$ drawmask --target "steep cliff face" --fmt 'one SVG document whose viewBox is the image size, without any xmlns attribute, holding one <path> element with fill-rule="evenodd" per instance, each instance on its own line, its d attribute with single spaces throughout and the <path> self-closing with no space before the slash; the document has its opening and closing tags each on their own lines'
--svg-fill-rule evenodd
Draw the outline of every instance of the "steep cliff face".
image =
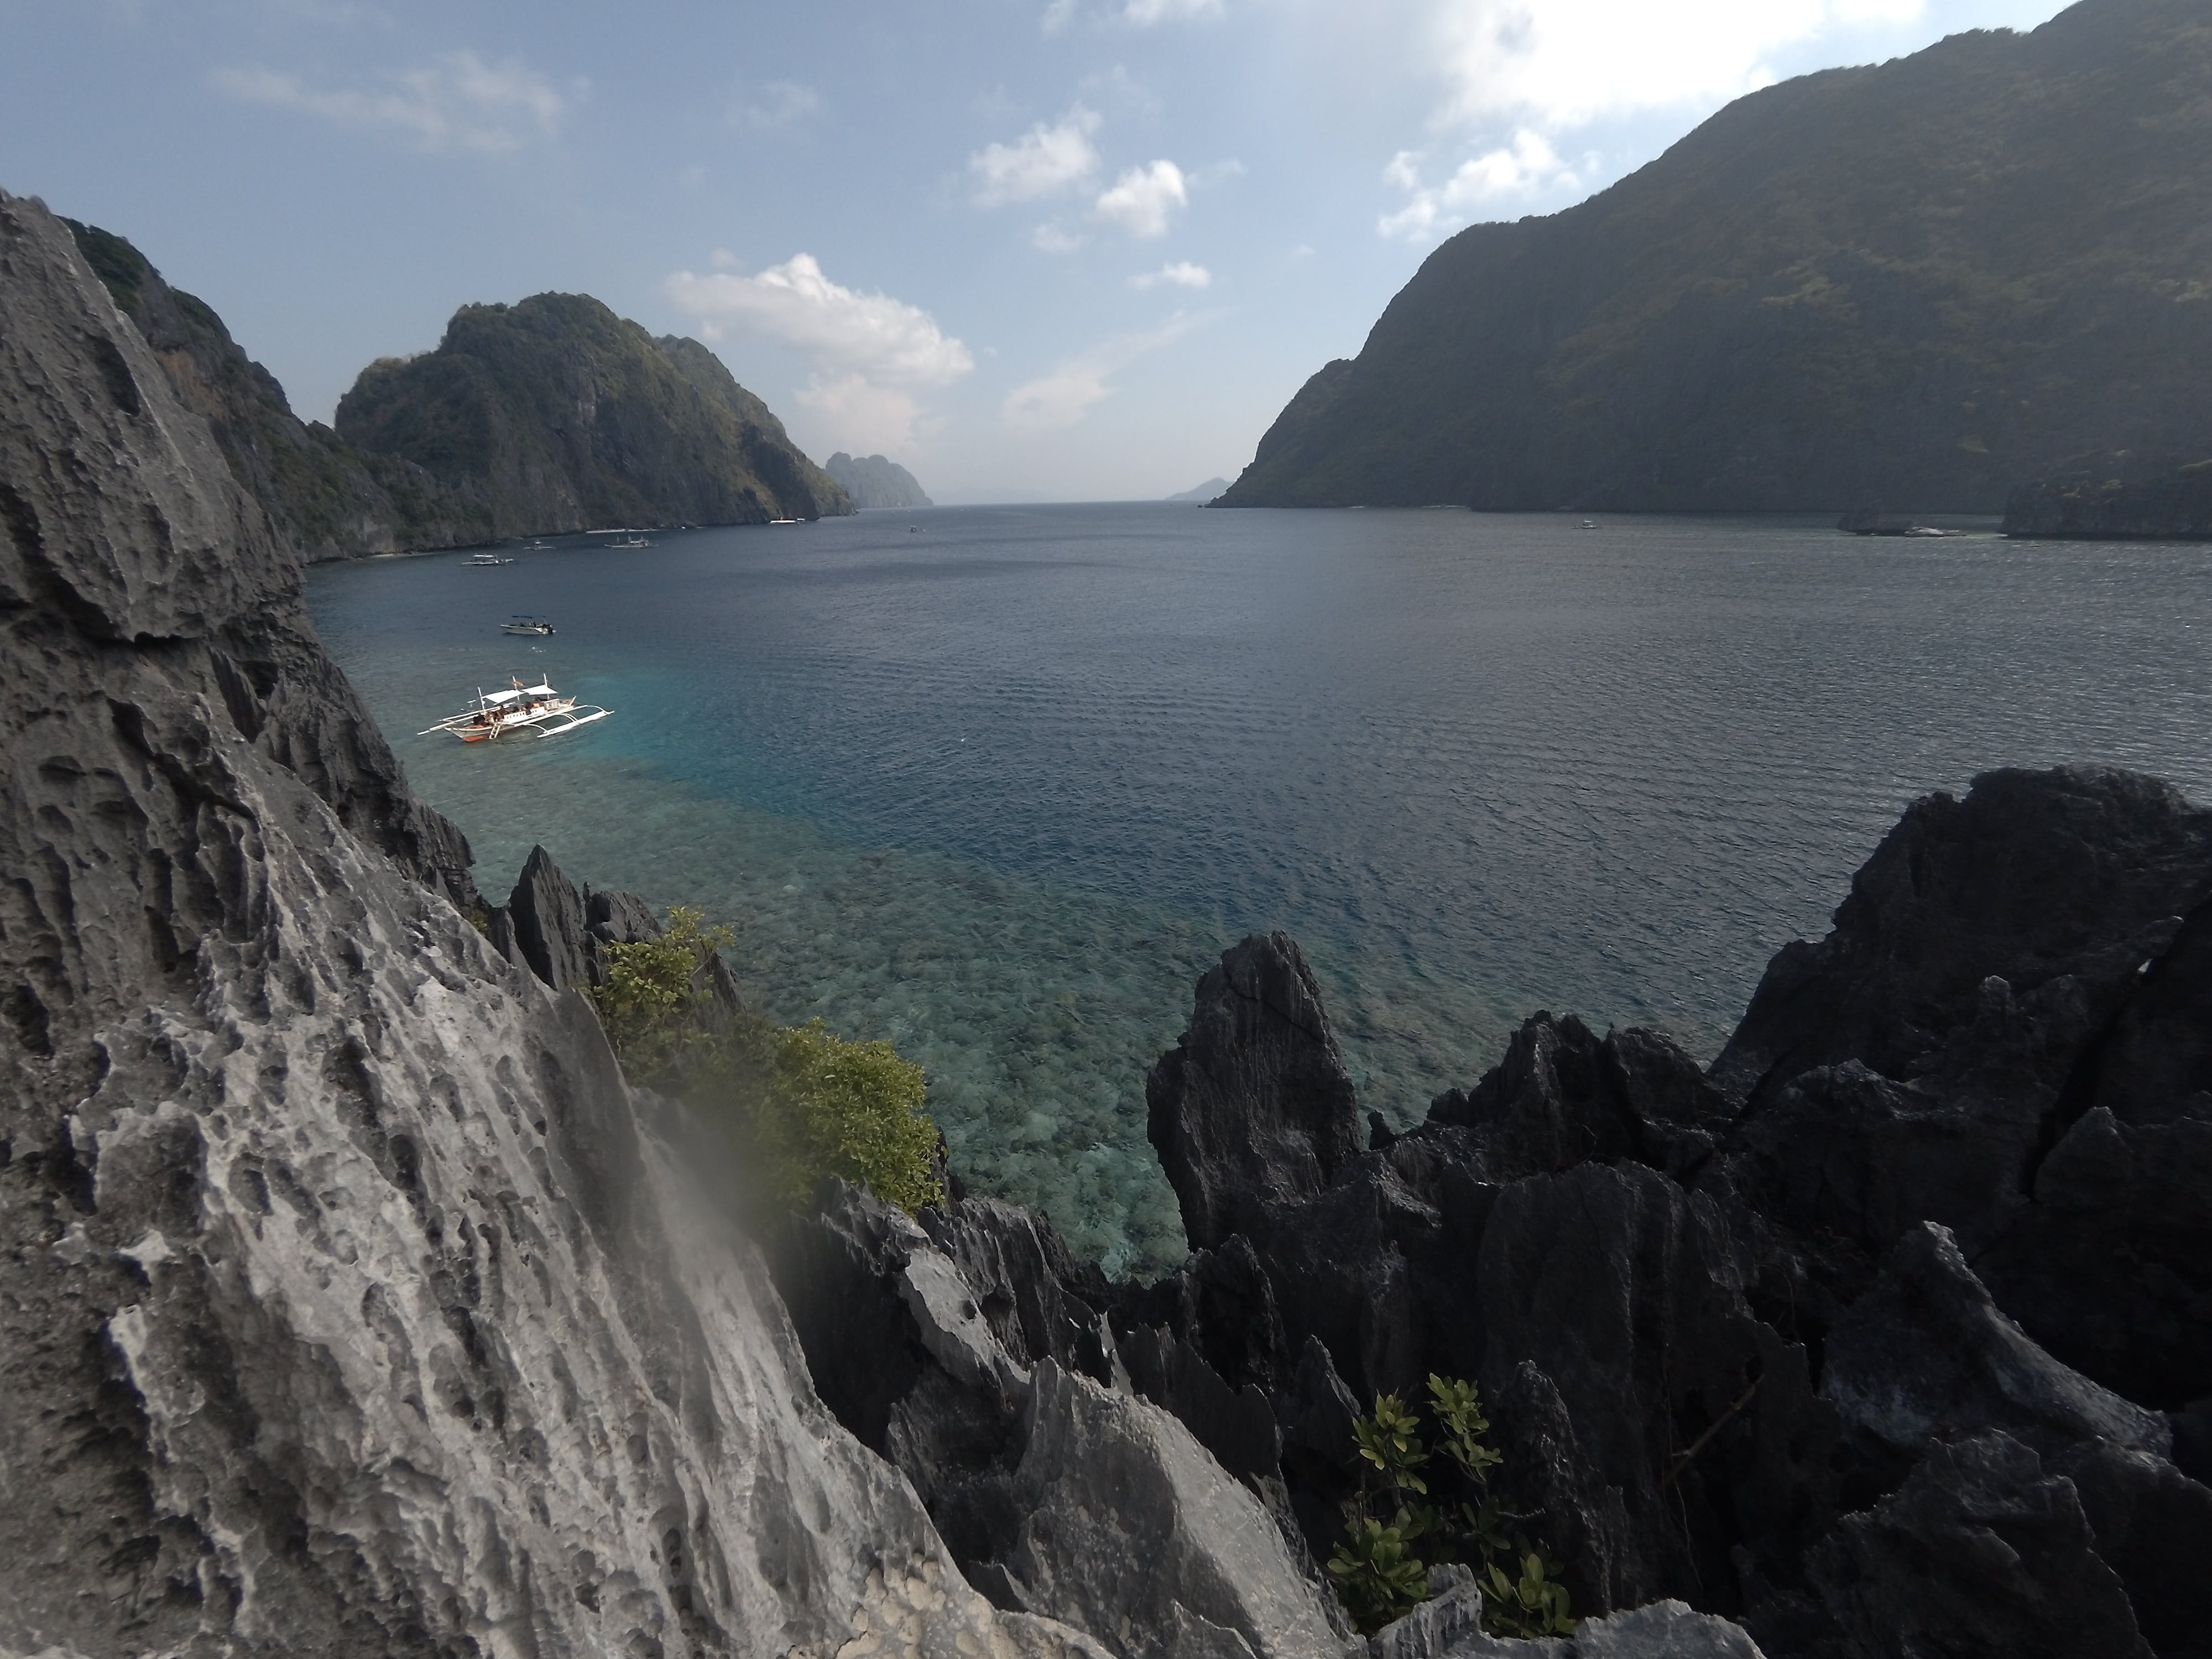
<svg viewBox="0 0 2212 1659">
<path fill-rule="evenodd" d="M 0 195 L 0 1649 L 84 1654 L 1101 1654 L 1048 1620 L 995 1613 L 961 1580 L 906 1481 L 840 1430 L 816 1402 L 795 1340 L 755 1258 L 698 1199 L 712 1159 L 676 1122 L 643 1127 L 587 1005 L 503 960 L 468 921 L 465 844 L 409 797 L 392 756 L 307 624 L 293 562 L 155 360 L 41 205 Z"/>
<path fill-rule="evenodd" d="M 842 451 L 830 456 L 824 467 L 852 496 L 858 508 L 883 509 L 928 507 L 933 504 L 910 471 L 881 454 L 858 458 Z"/>
<path fill-rule="evenodd" d="M 462 544 L 482 538 L 480 524 L 434 477 L 405 460 L 362 453 L 320 423 L 299 421 L 276 380 L 239 347 L 213 309 L 194 296 L 173 289 L 131 242 L 104 229 L 69 222 L 82 256 L 152 348 L 182 403 L 206 421 L 235 478 L 262 507 L 282 538 L 306 562 Z"/>
<path fill-rule="evenodd" d="M 793 447 L 776 419 L 695 341 L 660 342 L 587 296 L 545 293 L 512 305 L 468 306 L 457 312 L 437 349 L 411 359 L 386 359 L 367 368 L 337 407 L 337 434 L 361 450 L 413 462 L 467 503 L 487 538 L 629 525 L 754 523 L 851 511 L 845 492 Z"/>
<path fill-rule="evenodd" d="M 2212 69 L 2212 26 L 2194 0 L 2084 0 L 2028 34 L 1978 30 L 1900 60 L 1796 78 L 1733 103 L 1650 165 L 1584 204 L 1552 216 L 1470 227 L 1438 247 L 1385 311 L 1357 358 L 1321 369 L 1285 408 L 1223 506 L 1462 503 L 1487 509 L 1821 510 L 1881 501 L 1901 511 L 1998 511 L 2013 486 L 2093 449 L 2166 453 L 2212 428 L 2212 303 L 2202 273 L 2212 247 L 2212 115 L 2201 94 Z"/>
</svg>

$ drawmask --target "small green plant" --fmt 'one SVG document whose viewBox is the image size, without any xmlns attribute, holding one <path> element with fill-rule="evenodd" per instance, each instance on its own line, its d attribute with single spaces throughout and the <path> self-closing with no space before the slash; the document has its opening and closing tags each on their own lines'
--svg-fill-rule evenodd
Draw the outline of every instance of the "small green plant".
<svg viewBox="0 0 2212 1659">
<path fill-rule="evenodd" d="M 1484 1594 L 1484 1621 L 1487 1632 L 1495 1637 L 1532 1638 L 1575 1635 L 1579 1622 L 1570 1615 L 1568 1592 L 1548 1573 L 1556 1572 L 1556 1566 L 1548 1568 L 1539 1554 L 1530 1551 L 1520 1559 L 1518 1576 L 1510 1576 L 1492 1561 L 1479 1577 Z"/>
<path fill-rule="evenodd" d="M 1404 1492 L 1426 1495 L 1428 1486 L 1417 1471 L 1429 1461 L 1419 1437 L 1419 1420 L 1393 1395 L 1384 1395 L 1376 1398 L 1373 1413 L 1355 1421 L 1354 1434 L 1360 1458 L 1381 1474 L 1395 1495 Z"/>
<path fill-rule="evenodd" d="M 1474 1382 L 1431 1373 L 1426 1386 L 1434 1421 L 1434 1437 L 1425 1445 L 1420 1419 L 1395 1395 L 1379 1395 L 1371 1413 L 1355 1420 L 1352 1437 L 1361 1468 L 1361 1490 L 1346 1543 L 1333 1554 L 1328 1569 L 1357 1626 L 1370 1633 L 1425 1597 L 1425 1566 L 1411 1547 L 1425 1536 L 1434 1540 L 1427 1553 L 1473 1565 L 1484 1596 L 1484 1625 L 1490 1635 L 1504 1637 L 1571 1635 L 1577 1627 L 1559 1571 L 1523 1529 L 1535 1516 L 1516 1513 L 1492 1482 L 1504 1459 L 1485 1438 L 1492 1428 Z"/>
<path fill-rule="evenodd" d="M 1401 1616 L 1427 1596 L 1425 1564 L 1412 1555 L 1407 1525 L 1364 1517 L 1354 1522 L 1346 1538 L 1332 1555 L 1327 1567 L 1357 1628 L 1370 1633 Z"/>
</svg>

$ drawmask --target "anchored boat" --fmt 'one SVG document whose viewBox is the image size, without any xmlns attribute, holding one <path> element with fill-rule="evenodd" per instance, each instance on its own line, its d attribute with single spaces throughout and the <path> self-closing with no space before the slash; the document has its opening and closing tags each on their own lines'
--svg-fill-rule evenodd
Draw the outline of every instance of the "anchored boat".
<svg viewBox="0 0 2212 1659">
<path fill-rule="evenodd" d="M 416 734 L 422 737 L 446 732 L 469 744 L 520 735 L 544 738 L 557 736 L 605 718 L 611 712 L 601 706 L 581 704 L 575 698 L 562 696 L 547 683 L 528 685 L 515 678 L 508 689 L 487 693 L 479 689 L 473 706 Z"/>
<path fill-rule="evenodd" d="M 521 635 L 550 636 L 556 631 L 550 621 L 518 614 L 501 624 L 503 632 L 509 635 Z"/>
<path fill-rule="evenodd" d="M 486 551 L 474 554 L 463 562 L 465 568 L 491 568 L 513 564 L 515 561 L 512 556 L 502 556 L 494 552 Z"/>
</svg>

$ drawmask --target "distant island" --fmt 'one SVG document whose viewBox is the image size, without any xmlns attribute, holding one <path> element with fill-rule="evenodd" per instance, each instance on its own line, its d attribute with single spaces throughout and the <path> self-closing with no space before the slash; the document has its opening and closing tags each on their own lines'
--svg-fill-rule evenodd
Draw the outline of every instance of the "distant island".
<svg viewBox="0 0 2212 1659">
<path fill-rule="evenodd" d="M 2212 435 L 2212 35 L 2197 5 L 2085 0 L 2030 33 L 1975 30 L 1888 64 L 1807 75 L 1739 99 L 1630 178 L 1564 213 L 1468 228 L 1438 247 L 1384 312 L 1357 357 L 1322 367 L 1283 410 L 1221 506 L 1464 505 L 1495 510 L 1836 511 L 1875 500 L 1920 514 L 2000 512 L 2016 487 L 2095 451 L 2171 454 Z"/>
<path fill-rule="evenodd" d="M 824 465 L 828 474 L 848 493 L 857 507 L 862 509 L 928 507 L 934 505 L 909 471 L 880 454 L 858 458 L 842 451 L 831 455 Z"/>
<path fill-rule="evenodd" d="M 750 523 L 851 513 L 852 498 L 791 442 L 780 420 L 696 340 L 653 336 L 589 296 L 544 294 L 514 304 L 462 307 L 434 351 L 370 364 L 338 405 L 336 428 L 297 419 L 280 384 L 236 343 L 212 307 L 170 285 L 129 240 L 96 227 L 67 222 L 86 261 L 150 346 L 184 401 L 206 416 L 231 471 L 302 560 L 310 562 L 623 525 Z"/>
<path fill-rule="evenodd" d="M 1184 502 L 1209 503 L 1229 488 L 1229 480 L 1219 477 L 1214 477 L 1191 489 L 1168 496 L 1164 499 L 1171 502 Z"/>
</svg>

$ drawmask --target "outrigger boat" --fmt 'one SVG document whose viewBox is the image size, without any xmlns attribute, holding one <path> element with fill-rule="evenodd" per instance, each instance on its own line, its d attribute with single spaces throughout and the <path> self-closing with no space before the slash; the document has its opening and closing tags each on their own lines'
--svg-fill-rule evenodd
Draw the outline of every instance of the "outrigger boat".
<svg viewBox="0 0 2212 1659">
<path fill-rule="evenodd" d="M 617 531 L 609 532 L 614 538 L 603 545 L 610 549 L 633 550 L 651 548 L 654 544 L 640 531 Z"/>
<path fill-rule="evenodd" d="M 515 561 L 512 556 L 504 556 L 494 552 L 486 551 L 474 554 L 464 562 L 465 568 L 490 568 L 513 564 Z"/>
<path fill-rule="evenodd" d="M 521 635 L 550 636 L 556 631 L 549 621 L 518 614 L 501 624 L 503 632 L 509 635 Z"/>
<path fill-rule="evenodd" d="M 511 735 L 555 737 L 606 717 L 611 711 L 596 705 L 586 705 L 556 692 L 548 683 L 527 685 L 514 678 L 509 689 L 487 693 L 478 690 L 474 707 L 441 721 L 416 735 L 426 736 L 447 732 L 471 744 Z"/>
</svg>

